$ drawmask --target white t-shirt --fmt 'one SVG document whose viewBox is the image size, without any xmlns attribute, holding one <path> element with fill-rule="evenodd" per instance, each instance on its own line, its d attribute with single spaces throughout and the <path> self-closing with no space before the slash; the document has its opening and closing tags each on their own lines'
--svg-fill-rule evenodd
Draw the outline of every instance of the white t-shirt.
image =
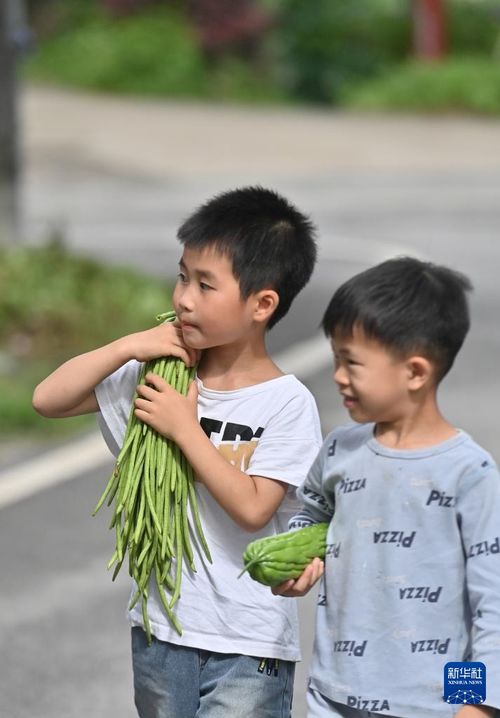
<svg viewBox="0 0 500 718">
<path fill-rule="evenodd" d="M 258 538 L 287 530 L 288 519 L 297 509 L 295 490 L 303 481 L 322 443 L 320 424 L 316 404 L 308 389 L 292 375 L 285 375 L 272 380 L 233 391 L 218 391 L 207 389 L 198 378 L 198 415 L 201 424 L 213 443 L 229 461 L 247 473 L 277 479 L 290 485 L 287 494 L 274 518 L 259 532 L 249 534 L 236 524 L 201 484 L 196 483 L 200 516 L 213 561 L 210 565 L 194 544 L 196 573 L 184 566 L 180 598 L 176 607 L 176 615 L 183 629 L 181 637 L 172 627 L 164 613 L 156 590 L 152 587 L 148 607 L 152 632 L 159 639 L 177 644 L 224 653 L 234 653 L 296 661 L 300 659 L 297 612 L 294 599 L 274 596 L 268 588 L 254 581 L 246 574 L 237 579 L 243 566 L 242 555 L 248 543 Z M 141 364 L 132 360 L 95 387 L 100 410 L 99 424 L 110 449 L 116 456 L 122 443 Z M 143 625 L 140 602 L 128 615 L 131 625 Z"/>
</svg>

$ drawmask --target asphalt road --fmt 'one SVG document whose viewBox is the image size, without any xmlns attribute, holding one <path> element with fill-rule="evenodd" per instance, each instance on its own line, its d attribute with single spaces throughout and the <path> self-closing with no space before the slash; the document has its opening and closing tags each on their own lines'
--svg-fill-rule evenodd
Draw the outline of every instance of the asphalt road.
<svg viewBox="0 0 500 718">
<path fill-rule="evenodd" d="M 500 398 L 499 357 L 500 259 L 500 123 L 486 123 L 380 118 L 370 121 L 321 113 L 248 112 L 219 108 L 184 107 L 145 103 L 141 105 L 84 97 L 33 93 L 23 103 L 25 172 L 22 197 L 26 234 L 34 242 L 42 241 L 51 227 L 64 229 L 69 246 L 113 262 L 131 264 L 157 274 L 174 275 L 179 252 L 175 240 L 175 226 L 195 205 L 220 189 L 257 181 L 277 188 L 313 216 L 319 227 L 320 261 L 312 284 L 300 295 L 291 313 L 269 335 L 270 350 L 276 354 L 316 334 L 322 312 L 334 288 L 352 273 L 392 255 L 412 253 L 465 271 L 474 283 L 471 333 L 451 375 L 442 385 L 441 400 L 446 413 L 500 460 L 496 416 Z M 112 584 L 104 568 L 112 552 L 112 533 L 107 531 L 107 516 L 89 517 L 113 463 L 109 460 L 98 469 L 1 508 L 0 541 L 2 548 L 2 587 L 0 597 L 0 639 L 3 657 L 0 678 L 0 715 L 9 718 L 134 718 L 126 613 L 128 585 L 124 578 Z M 335 392 L 327 359 L 304 369 L 303 379 L 316 395 L 324 432 L 347 419 Z M 305 718 L 304 692 L 313 626 L 314 596 L 301 602 L 304 655 L 296 680 L 294 718 Z M 188 151 L 191 129 L 207 133 L 206 152 Z M 251 142 L 252 132 L 268 130 L 267 142 Z M 335 130 L 335 147 L 328 146 L 329 130 Z M 176 137 L 171 157 L 167 146 L 171 137 Z M 23 460 L 20 456 L 9 455 L 9 463 Z M 133 139 L 142 128 L 134 153 Z"/>
</svg>

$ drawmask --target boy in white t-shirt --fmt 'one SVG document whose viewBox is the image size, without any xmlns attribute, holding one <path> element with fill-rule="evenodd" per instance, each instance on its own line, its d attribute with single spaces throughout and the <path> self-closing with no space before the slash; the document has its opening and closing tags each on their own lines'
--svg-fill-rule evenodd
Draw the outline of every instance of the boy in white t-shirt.
<svg viewBox="0 0 500 718">
<path fill-rule="evenodd" d="M 135 413 L 140 419 L 178 444 L 195 470 L 201 518 L 214 563 L 208 565 L 201 551 L 195 556 L 196 574 L 185 567 L 177 616 L 183 629 L 181 637 L 171 626 L 152 587 L 148 607 L 154 643 L 147 645 L 141 610 L 128 611 L 132 630 L 132 648 L 136 707 L 141 718 L 248 717 L 290 718 L 294 665 L 300 658 L 295 600 L 273 597 L 268 590 L 245 575 L 238 581 L 243 551 L 251 539 L 284 531 L 295 500 L 295 488 L 301 483 L 321 444 L 319 419 L 313 396 L 293 375 L 285 375 L 267 354 L 265 332 L 286 314 L 294 298 L 310 278 L 316 258 L 314 228 L 307 218 L 275 192 L 258 187 L 247 187 L 218 195 L 199 208 L 182 225 L 177 235 L 184 249 L 173 299 L 178 321 L 127 336 L 66 362 L 35 388 L 33 407 L 46 417 L 64 417 L 96 411 L 109 449 L 118 454 L 136 389 Z M 183 397 L 158 376 L 149 374 L 145 386 L 137 387 L 141 362 L 171 354 L 199 367 L 188 397 Z"/>
</svg>

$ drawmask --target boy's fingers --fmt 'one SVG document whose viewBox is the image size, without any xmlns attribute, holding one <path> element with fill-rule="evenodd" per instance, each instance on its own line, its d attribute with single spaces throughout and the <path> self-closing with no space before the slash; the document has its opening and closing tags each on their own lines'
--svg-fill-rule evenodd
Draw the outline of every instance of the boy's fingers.
<svg viewBox="0 0 500 718">
<path fill-rule="evenodd" d="M 319 577 L 320 576 L 316 577 L 316 569 L 314 564 L 310 564 L 299 577 L 295 580 L 294 590 L 300 593 L 306 593 L 314 584 Z"/>
<path fill-rule="evenodd" d="M 200 350 L 187 346 L 183 341 L 181 347 L 188 357 L 188 361 L 184 360 L 187 365 L 191 367 L 196 365 L 199 361 L 201 354 Z"/>
<path fill-rule="evenodd" d="M 289 597 L 297 597 L 304 596 L 315 584 L 324 573 L 324 563 L 320 558 L 315 558 L 304 570 L 302 574 L 295 580 L 286 581 L 272 588 L 272 593 Z"/>
<path fill-rule="evenodd" d="M 149 386 L 143 385 L 139 385 L 136 389 L 138 395 L 143 401 L 146 400 L 150 401 L 154 398 L 154 394 L 156 394 L 157 390 Z M 138 400 L 136 398 L 136 403 Z"/>
<path fill-rule="evenodd" d="M 165 391 L 166 387 L 170 386 L 167 381 L 160 376 L 149 371 L 145 378 L 147 383 L 151 385 L 155 390 L 160 391 Z M 144 395 L 148 395 L 148 390 L 151 391 L 151 387 L 141 385 L 146 391 L 140 392 Z"/>
<path fill-rule="evenodd" d="M 189 366 L 193 366 L 199 362 L 201 351 L 186 345 L 180 324 L 175 321 L 173 325 L 175 329 L 177 340 L 176 338 L 177 345 L 176 349 L 178 349 L 180 353 L 175 355 L 182 359 Z"/>
<path fill-rule="evenodd" d="M 194 365 L 196 361 L 195 357 L 190 349 L 186 347 L 179 345 L 172 345 L 172 346 L 169 352 L 170 355 L 182 360 L 186 365 L 190 367 Z"/>
<path fill-rule="evenodd" d="M 310 569 L 309 579 L 311 582 L 309 588 L 313 586 L 319 579 L 323 575 L 324 571 L 324 563 L 320 558 L 315 558 L 308 568 Z"/>
<path fill-rule="evenodd" d="M 274 595 L 287 595 L 287 593 L 293 586 L 295 582 L 292 578 L 289 580 L 281 583 L 277 585 L 272 587 L 271 590 Z"/>
</svg>

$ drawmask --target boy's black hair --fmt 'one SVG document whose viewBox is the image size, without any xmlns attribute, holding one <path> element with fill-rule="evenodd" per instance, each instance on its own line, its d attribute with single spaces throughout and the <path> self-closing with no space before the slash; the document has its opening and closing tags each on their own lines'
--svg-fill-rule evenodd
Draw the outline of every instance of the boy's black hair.
<svg viewBox="0 0 500 718">
<path fill-rule="evenodd" d="M 355 325 L 359 326 L 369 338 L 375 339 L 398 355 L 404 357 L 418 352 L 436 365 L 438 382 L 442 379 L 450 369 L 469 329 L 470 324 L 468 303 L 466 293 L 473 288 L 466 276 L 449 268 L 409 257 L 398 257 L 384 262 L 356 275 L 342 285 L 334 294 L 322 319 L 322 326 L 326 336 L 333 336 L 336 331 L 350 336 Z"/>
<path fill-rule="evenodd" d="M 316 259 L 315 227 L 310 220 L 276 192 L 259 186 L 249 186 L 225 192 L 214 197 L 200 207 L 181 225 L 177 236 L 183 246 L 194 249 L 213 247 L 231 260 L 233 273 L 239 284 L 242 298 L 246 299 L 253 293 L 266 288 L 274 289 L 279 294 L 279 305 L 267 324 L 269 328 L 278 322 L 287 312 L 294 298 L 309 281 Z"/>
</svg>

